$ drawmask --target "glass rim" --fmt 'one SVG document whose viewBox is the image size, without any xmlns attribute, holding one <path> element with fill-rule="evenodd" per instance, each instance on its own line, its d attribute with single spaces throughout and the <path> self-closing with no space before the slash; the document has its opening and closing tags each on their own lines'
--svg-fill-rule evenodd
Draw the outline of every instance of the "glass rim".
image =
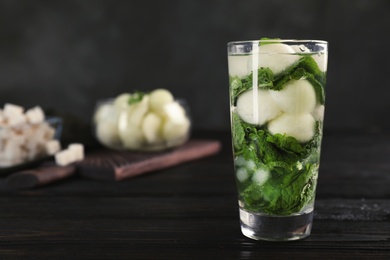
<svg viewBox="0 0 390 260">
<path fill-rule="evenodd" d="M 324 44 L 328 44 L 328 42 L 324 40 L 311 40 L 289 39 L 262 39 L 258 40 L 248 40 L 236 41 L 232 41 L 228 42 L 228 45 L 237 45 L 246 44 L 253 43 L 251 44 L 258 43 L 311 43 Z"/>
</svg>

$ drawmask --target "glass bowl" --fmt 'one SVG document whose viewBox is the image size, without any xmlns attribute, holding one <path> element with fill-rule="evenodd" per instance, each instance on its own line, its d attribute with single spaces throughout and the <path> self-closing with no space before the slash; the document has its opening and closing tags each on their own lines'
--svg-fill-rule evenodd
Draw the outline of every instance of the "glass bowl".
<svg viewBox="0 0 390 260">
<path fill-rule="evenodd" d="M 149 106 L 148 102 L 145 98 L 137 103 L 129 105 L 127 104 L 117 104 L 114 99 L 99 100 L 96 104 L 93 119 L 93 127 L 94 135 L 100 144 L 108 148 L 118 150 L 141 151 L 161 151 L 179 146 L 187 142 L 190 137 L 191 127 L 191 121 L 189 112 L 189 108 L 186 101 L 182 99 L 177 99 L 162 106 L 159 110 L 153 109 Z"/>
</svg>

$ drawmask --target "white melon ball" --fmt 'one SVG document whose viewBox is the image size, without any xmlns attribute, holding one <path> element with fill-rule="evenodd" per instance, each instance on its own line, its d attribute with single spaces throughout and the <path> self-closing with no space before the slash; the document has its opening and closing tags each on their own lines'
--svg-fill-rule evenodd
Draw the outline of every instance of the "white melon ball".
<svg viewBox="0 0 390 260">
<path fill-rule="evenodd" d="M 150 106 L 155 112 L 159 112 L 163 108 L 165 104 L 172 102 L 174 99 L 174 98 L 171 92 L 165 89 L 156 89 L 150 93 Z"/>
<path fill-rule="evenodd" d="M 149 110 L 149 98 L 148 96 L 144 96 L 142 100 L 139 102 L 133 104 L 127 109 L 122 111 L 125 112 L 120 114 L 127 114 L 127 123 L 134 126 L 141 127 L 142 121 L 144 117 Z M 121 119 L 124 120 L 126 119 Z"/>
<path fill-rule="evenodd" d="M 161 130 L 162 121 L 161 117 L 156 114 L 157 113 L 149 112 L 144 118 L 142 124 L 142 130 L 144 134 L 146 141 L 151 144 L 158 143 L 162 141 Z"/>
<path fill-rule="evenodd" d="M 118 132 L 123 144 L 124 148 L 135 149 L 140 148 L 144 142 L 144 137 L 143 133 L 141 129 L 141 125 L 144 117 L 148 110 L 148 103 L 146 102 L 144 97 L 142 101 L 131 105 L 128 109 L 123 109 L 119 115 L 118 124 Z"/>
<path fill-rule="evenodd" d="M 168 141 L 183 140 L 187 138 L 189 133 L 190 127 L 190 122 L 187 118 L 186 120 L 180 123 L 179 123 L 172 121 L 166 121 L 163 126 L 163 130 L 162 132 L 164 140 Z"/>
<path fill-rule="evenodd" d="M 308 80 L 304 79 L 299 80 L 291 80 L 286 83 L 281 91 L 276 91 L 270 90 L 271 96 L 279 106 L 284 112 L 292 114 L 309 113 L 313 110 L 316 104 L 316 95 L 313 87 Z"/>
<path fill-rule="evenodd" d="M 97 123 L 103 120 L 109 120 L 117 115 L 115 105 L 112 103 L 110 101 L 99 106 L 96 111 L 94 115 L 94 122 Z"/>
<path fill-rule="evenodd" d="M 317 121 L 323 121 L 324 117 L 325 106 L 323 105 L 317 105 L 314 109 L 311 114 L 312 114 L 313 118 Z"/>
<path fill-rule="evenodd" d="M 269 91 L 265 90 L 257 89 L 257 95 L 255 94 L 256 90 L 249 90 L 243 93 L 238 97 L 237 102 L 236 110 L 241 119 L 248 123 L 258 125 L 262 125 L 268 121 L 274 118 L 280 114 L 281 110 L 275 102 L 271 96 Z"/>
<path fill-rule="evenodd" d="M 228 67 L 229 75 L 233 77 L 236 76 L 240 78 L 250 74 L 252 70 L 248 70 L 248 65 L 249 59 L 253 59 L 251 55 L 237 55 L 233 56 L 228 56 Z"/>
<path fill-rule="evenodd" d="M 327 70 L 327 65 L 328 57 L 327 53 L 323 53 L 321 52 L 316 54 L 315 54 L 312 56 L 313 58 L 316 62 L 319 68 L 322 72 L 326 72 Z"/>
<path fill-rule="evenodd" d="M 292 137 L 296 138 L 300 142 L 306 142 L 312 139 L 315 133 L 315 121 L 311 114 L 306 114 L 294 115 L 290 114 L 283 114 L 275 119 L 268 123 L 268 129 L 271 134 L 285 134 Z"/>
<path fill-rule="evenodd" d="M 164 117 L 169 121 L 173 122 L 177 124 L 181 124 L 188 120 L 185 109 L 184 108 L 181 104 L 175 101 L 165 104 L 161 112 Z"/>
<path fill-rule="evenodd" d="M 125 93 L 118 95 L 115 99 L 113 103 L 117 109 L 127 108 L 129 104 L 128 103 L 129 100 L 131 96 L 132 95 L 128 93 Z"/>
<path fill-rule="evenodd" d="M 256 69 L 255 62 L 251 59 L 248 60 L 248 70 L 252 71 L 256 70 L 261 67 L 267 67 L 272 70 L 275 75 L 280 73 L 290 67 L 294 64 L 299 60 L 300 56 L 296 54 L 293 48 L 288 45 L 280 43 L 274 43 L 270 44 L 267 44 L 259 46 L 258 51 L 254 50 L 253 54 L 258 56 L 257 67 Z"/>
<path fill-rule="evenodd" d="M 99 141 L 103 144 L 109 147 L 115 147 L 120 145 L 120 138 L 118 132 L 118 128 L 117 123 L 113 120 L 102 120 L 97 123 L 96 128 L 96 136 Z"/>
<path fill-rule="evenodd" d="M 142 131 L 139 127 L 131 125 L 128 125 L 126 129 L 122 129 L 119 133 L 120 138 L 122 142 L 124 148 L 131 149 L 136 149 L 141 148 L 144 143 L 144 136 Z"/>
</svg>

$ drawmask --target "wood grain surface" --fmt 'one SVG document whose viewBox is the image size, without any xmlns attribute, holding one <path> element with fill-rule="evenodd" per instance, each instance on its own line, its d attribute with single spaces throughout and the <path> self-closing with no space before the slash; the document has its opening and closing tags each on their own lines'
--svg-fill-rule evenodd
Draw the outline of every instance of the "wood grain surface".
<svg viewBox="0 0 390 260">
<path fill-rule="evenodd" d="M 280 243 L 257 241 L 246 238 L 241 234 L 238 215 L 237 198 L 228 133 L 206 132 L 206 136 L 219 138 L 223 144 L 221 152 L 217 155 L 118 182 L 107 182 L 81 178 L 76 175 L 58 183 L 29 190 L 12 192 L 0 189 L 0 253 L 1 259 L 211 259 L 390 259 L 390 161 L 390 134 L 364 134 L 326 133 L 324 140 L 312 234 L 306 240 Z"/>
<path fill-rule="evenodd" d="M 218 153 L 221 148 L 220 142 L 216 140 L 190 140 L 190 141 L 181 146 L 163 151 L 149 152 L 119 151 L 107 150 L 107 149 L 87 155 L 85 159 L 76 164 L 78 172 L 81 176 L 88 178 L 95 179 L 119 181 L 124 179 L 133 177 L 156 170 L 160 170 L 190 161 L 200 159 Z"/>
</svg>

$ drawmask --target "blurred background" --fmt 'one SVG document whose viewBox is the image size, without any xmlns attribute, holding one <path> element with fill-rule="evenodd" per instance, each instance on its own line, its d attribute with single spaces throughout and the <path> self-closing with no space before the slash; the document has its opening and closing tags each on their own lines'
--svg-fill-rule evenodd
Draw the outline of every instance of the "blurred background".
<svg viewBox="0 0 390 260">
<path fill-rule="evenodd" d="M 66 0 L 61 1 L 27 0 L 0 0 L 0 104 L 11 102 L 28 108 L 39 104 L 50 114 L 64 116 L 67 133 L 76 137 L 90 134 L 90 121 L 97 100 L 136 90 L 148 91 L 157 88 L 168 88 L 177 97 L 186 99 L 190 107 L 195 129 L 229 129 L 228 79 L 226 42 L 237 40 L 254 40 L 263 37 L 329 40 L 329 59 L 325 129 L 351 129 L 381 132 L 390 128 L 390 121 L 386 119 L 390 111 L 389 58 L 390 1 L 386 0 L 324 0 L 320 1 L 304 0 L 287 1 L 279 0 L 236 1 L 232 0 L 208 1 L 188 0 L 184 1 Z"/>
</svg>

